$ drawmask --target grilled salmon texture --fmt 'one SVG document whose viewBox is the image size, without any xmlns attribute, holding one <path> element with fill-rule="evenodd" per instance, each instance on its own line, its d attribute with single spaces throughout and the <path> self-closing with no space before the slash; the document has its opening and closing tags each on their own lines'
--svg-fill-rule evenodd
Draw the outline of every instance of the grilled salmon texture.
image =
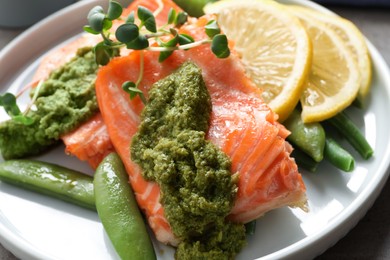
<svg viewBox="0 0 390 260">
<path fill-rule="evenodd" d="M 102 117 L 98 115 L 93 117 L 78 128 L 62 137 L 61 138 L 66 146 L 65 150 L 66 154 L 77 157 L 80 161 L 86 161 L 95 170 L 106 154 L 114 150 Z M 101 38 L 91 34 L 84 34 L 70 41 L 51 51 L 43 57 L 33 77 L 31 85 L 37 85 L 39 81 L 44 80 L 48 77 L 50 73 L 75 57 L 79 48 L 94 46 L 102 40 Z M 168 15 L 169 9 L 181 10 L 173 1 L 163 1 L 163 6 L 156 1 L 136 1 L 123 10 L 122 16 L 127 17 L 132 11 L 136 11 L 140 4 L 146 8 L 157 11 L 156 16 L 156 23 L 160 26 L 166 23 Z M 124 22 L 120 20 L 115 20 L 111 29 L 113 33 L 117 27 Z M 120 52 L 122 55 L 126 55 L 131 51 L 123 47 Z"/>
<path fill-rule="evenodd" d="M 238 191 L 234 206 L 228 218 L 233 222 L 246 223 L 258 218 L 268 211 L 284 206 L 299 207 L 306 210 L 305 186 L 294 159 L 289 156 L 293 148 L 285 140 L 290 132 L 277 121 L 278 117 L 261 99 L 261 87 L 255 86 L 247 76 L 238 56 L 233 50 L 229 58 L 219 60 L 212 53 L 208 44 L 185 51 L 176 51 L 162 63 L 158 62 L 159 53 L 143 51 L 144 65 L 143 79 L 139 87 L 147 98 L 150 87 L 157 81 L 170 74 L 186 61 L 191 61 L 201 68 L 203 77 L 212 100 L 212 109 L 209 129 L 206 137 L 232 159 L 232 173 L 238 173 Z M 67 152 L 88 161 L 94 169 L 106 153 L 115 149 L 123 161 L 129 176 L 129 181 L 132 186 L 139 204 L 158 240 L 166 244 L 177 245 L 179 241 L 172 232 L 171 228 L 164 214 L 164 209 L 160 202 L 160 187 L 155 183 L 146 181 L 142 176 L 139 166 L 131 160 L 130 145 L 133 136 L 137 131 L 140 121 L 140 115 L 144 106 L 139 97 L 130 100 L 128 93 L 122 90 L 122 84 L 126 81 L 136 81 L 140 72 L 140 63 L 141 51 L 127 51 L 122 53 L 124 56 L 113 59 L 110 63 L 99 70 L 95 85 L 101 115 L 97 115 L 71 133 L 63 137 Z M 95 41 L 90 38 L 95 36 L 85 36 L 60 49 L 52 58 L 48 58 L 42 63 L 35 79 L 44 78 L 51 68 L 62 64 L 79 47 L 85 46 Z M 156 19 L 158 25 L 165 24 L 170 8 L 180 11 L 179 7 L 170 0 L 163 0 L 160 7 L 157 1 L 139 0 L 133 2 L 125 11 L 126 15 L 141 5 L 153 11 L 158 11 Z M 205 38 L 204 25 L 215 16 L 204 16 L 198 19 L 190 18 L 187 24 L 181 27 L 180 32 L 190 35 L 196 40 Z M 235 43 L 230 43 L 231 48 Z"/>
<path fill-rule="evenodd" d="M 78 159 L 88 162 L 90 166 L 94 169 L 98 168 L 97 167 L 104 158 L 108 154 L 115 151 L 108 133 L 107 128 L 104 122 L 100 113 L 98 113 L 86 122 L 73 131 L 61 137 L 66 147 L 65 150 L 66 154 L 73 155 L 77 156 Z"/>
<path fill-rule="evenodd" d="M 239 174 L 238 193 L 235 204 L 229 217 L 232 221 L 244 223 L 254 220 L 268 211 L 283 206 L 296 206 L 304 208 L 306 200 L 304 183 L 294 160 L 290 155 L 292 148 L 285 140 L 289 133 L 277 120 L 277 115 L 273 113 L 260 97 L 261 90 L 250 81 L 238 57 L 233 53 L 228 59 L 218 59 L 212 53 L 208 44 L 185 51 L 177 51 L 162 63 L 158 63 L 158 53 L 143 52 L 145 69 L 143 79 L 139 87 L 146 96 L 153 83 L 175 71 L 181 64 L 190 60 L 199 66 L 212 100 L 212 112 L 207 138 L 225 152 L 232 159 L 232 172 Z M 130 101 L 129 95 L 120 88 L 125 81 L 136 81 L 139 74 L 140 52 L 135 50 L 127 56 L 114 59 L 106 66 L 100 69 L 96 82 L 96 90 L 100 109 L 115 149 L 120 155 L 125 165 L 139 205 L 144 212 L 158 240 L 164 243 L 175 245 L 179 242 L 172 232 L 164 214 L 164 209 L 159 200 L 161 191 L 156 183 L 144 181 L 139 167 L 130 158 L 130 142 L 138 127 L 143 104 L 138 97 Z M 205 16 L 198 19 L 191 19 L 180 31 L 197 39 L 206 38 L 203 27 L 213 17 Z"/>
</svg>

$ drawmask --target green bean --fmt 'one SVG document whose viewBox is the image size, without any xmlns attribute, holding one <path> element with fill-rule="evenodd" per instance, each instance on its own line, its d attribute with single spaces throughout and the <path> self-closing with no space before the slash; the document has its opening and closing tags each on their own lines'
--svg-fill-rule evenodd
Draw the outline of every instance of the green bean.
<svg viewBox="0 0 390 260">
<path fill-rule="evenodd" d="M 294 148 L 294 149 L 291 155 L 295 160 L 298 166 L 311 172 L 315 172 L 317 169 L 319 163 L 315 161 L 309 156 L 298 148 Z"/>
<path fill-rule="evenodd" d="M 354 168 L 354 159 L 352 155 L 347 151 L 340 146 L 335 140 L 329 137 L 327 137 L 324 152 L 325 158 L 331 163 L 338 168 L 344 171 L 349 172 L 353 170 Z"/>
<path fill-rule="evenodd" d="M 354 123 L 347 115 L 345 112 L 342 112 L 328 120 L 346 139 L 354 148 L 364 159 L 369 159 L 373 154 L 373 150 L 359 129 Z"/>
<path fill-rule="evenodd" d="M 111 153 L 102 160 L 95 173 L 94 181 L 96 204 L 97 211 L 106 232 L 119 256 L 123 259 L 130 259 L 134 260 L 141 259 L 156 259 L 156 257 L 153 246 L 140 211 L 138 207 L 131 188 L 128 182 L 128 176 L 120 159 L 116 153 Z"/>
<path fill-rule="evenodd" d="M 246 235 L 253 235 L 255 234 L 256 226 L 256 220 L 254 220 L 245 224 Z"/>
<path fill-rule="evenodd" d="M 174 0 L 174 2 L 178 5 L 186 12 L 191 16 L 195 17 L 199 17 L 203 15 L 204 14 L 203 9 L 204 6 L 208 3 L 214 2 L 218 0 Z"/>
<path fill-rule="evenodd" d="M 361 109 L 365 107 L 365 101 L 362 97 L 358 96 L 353 102 L 352 105 L 356 107 L 357 108 Z"/>
<path fill-rule="evenodd" d="M 320 123 L 304 123 L 301 118 L 301 114 L 299 110 L 295 109 L 286 121 L 283 122 L 284 126 L 292 132 L 287 139 L 290 142 L 295 146 L 307 154 L 317 162 L 320 162 L 323 158 L 323 152 L 325 144 L 325 132 L 323 128 Z"/>
<path fill-rule="evenodd" d="M 57 165 L 45 162 L 30 160 L 9 160 L 0 163 L 0 179 L 5 182 L 27 189 L 31 190 L 60 199 L 90 209 L 95 209 L 95 204 L 93 184 L 93 178 L 85 174 Z"/>
</svg>

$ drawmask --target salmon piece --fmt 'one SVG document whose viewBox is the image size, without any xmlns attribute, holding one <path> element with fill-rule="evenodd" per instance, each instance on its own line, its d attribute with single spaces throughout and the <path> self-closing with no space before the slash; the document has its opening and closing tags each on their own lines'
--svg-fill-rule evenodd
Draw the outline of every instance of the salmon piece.
<svg viewBox="0 0 390 260">
<path fill-rule="evenodd" d="M 211 123 L 208 133 L 208 139 L 219 146 L 232 160 L 232 172 L 239 172 L 238 191 L 235 204 L 230 214 L 229 219 L 236 222 L 245 223 L 257 218 L 273 209 L 285 206 L 295 206 L 304 208 L 306 200 L 305 193 L 305 187 L 295 161 L 289 156 L 293 148 L 284 140 L 288 131 L 276 121 L 277 117 L 265 104 L 256 99 L 250 98 L 244 95 L 237 95 L 231 96 L 227 94 L 213 101 L 213 107 Z"/>
<path fill-rule="evenodd" d="M 58 48 L 52 50 L 47 54 L 43 58 L 33 76 L 32 82 L 37 82 L 41 80 L 45 80 L 49 76 L 51 72 L 68 62 L 74 57 L 75 57 L 78 49 L 84 47 L 88 47 L 96 45 L 97 43 L 101 41 L 101 38 L 94 35 L 84 33 L 80 36 L 70 41 L 64 45 Z"/>
<path fill-rule="evenodd" d="M 129 175 L 129 180 L 133 188 L 138 204 L 146 215 L 150 226 L 154 232 L 158 240 L 167 244 L 177 245 L 179 241 L 175 237 L 172 232 L 169 224 L 164 215 L 164 211 L 159 201 L 160 197 L 160 188 L 156 183 L 148 182 L 142 178 L 140 167 L 132 161 L 130 157 L 130 143 L 133 136 L 137 131 L 140 120 L 140 115 L 143 105 L 139 97 L 130 100 L 129 95 L 121 89 L 122 83 L 128 80 L 135 81 L 139 71 L 139 52 L 132 52 L 129 56 L 112 60 L 108 65 L 104 67 L 99 71 L 96 83 L 96 87 L 98 102 L 111 139 L 115 148 L 122 160 Z M 145 66 L 144 79 L 139 87 L 143 89 L 147 97 L 147 91 L 153 83 L 167 75 L 176 68 L 167 62 L 158 63 L 158 53 L 148 53 L 145 53 Z"/>
<path fill-rule="evenodd" d="M 32 78 L 32 82 L 38 82 L 47 78 L 50 73 L 72 59 L 75 56 L 78 48 L 94 46 L 102 40 L 102 38 L 98 36 L 86 33 L 84 33 L 60 47 L 54 49 L 44 56 Z M 128 7 L 123 10 L 122 16 L 127 17 L 132 11 L 136 11 L 140 4 L 150 10 L 158 11 L 156 18 L 156 23 L 160 26 L 165 23 L 170 9 L 172 8 L 178 11 L 182 11 L 176 4 L 171 1 L 161 1 L 161 7 L 158 1 L 151 1 L 133 1 Z M 123 23 L 123 21 L 115 20 L 111 29 L 112 32 Z M 125 48 L 121 49 L 121 56 L 127 55 L 130 51 Z"/>
<path fill-rule="evenodd" d="M 110 140 L 100 113 L 98 114 L 73 131 L 61 137 L 65 145 L 65 150 L 66 154 L 75 156 L 82 161 L 87 161 L 94 170 L 107 153 L 114 150 L 113 146 Z M 78 49 L 84 47 L 88 47 L 93 46 L 100 42 L 101 38 L 94 35 L 86 34 L 82 34 L 81 36 L 58 48 L 54 49 L 44 56 L 33 76 L 32 81 L 32 85 L 35 86 L 39 81 L 47 79 L 51 72 L 65 64 L 75 57 Z"/>
<path fill-rule="evenodd" d="M 50 73 L 72 59 L 76 55 L 78 48 L 88 47 L 92 47 L 102 41 L 102 37 L 95 35 L 87 33 L 82 33 L 81 35 L 76 37 L 58 48 L 53 49 L 49 53 L 44 56 L 32 78 L 32 82 L 38 82 L 47 78 Z M 133 11 L 135 7 L 133 4 L 123 10 L 122 16 L 126 17 Z M 115 32 L 116 28 L 121 25 L 124 21 L 115 20 L 110 31 Z M 121 51 L 121 55 L 127 55 L 129 51 L 124 48 Z"/>
<path fill-rule="evenodd" d="M 67 154 L 72 155 L 83 161 L 87 161 L 94 170 L 105 155 L 114 150 L 113 146 L 109 138 L 103 119 L 100 115 L 96 115 L 83 125 L 71 132 L 61 138 L 66 146 L 65 151 Z M 79 37 L 75 38 L 68 43 L 59 48 L 54 49 L 43 58 L 34 75 L 33 74 L 32 84 L 35 85 L 41 80 L 46 79 L 50 73 L 75 57 L 76 53 L 79 48 L 93 46 L 103 40 L 98 36 L 84 33 Z M 162 1 L 161 7 L 157 1 L 145 1 L 141 4 L 150 10 L 157 11 L 156 18 L 156 23 L 161 26 L 166 20 L 170 8 L 180 11 L 181 10 L 177 5 L 170 1 Z M 127 17 L 133 11 L 137 10 L 139 4 L 136 0 L 123 10 L 122 16 Z M 115 20 L 111 30 L 113 31 L 124 22 Z M 131 51 L 123 47 L 120 54 L 123 56 L 128 54 Z"/>
<path fill-rule="evenodd" d="M 244 223 L 254 220 L 268 211 L 283 206 L 298 206 L 304 208 L 306 200 L 305 187 L 294 160 L 290 157 L 291 147 L 285 140 L 289 133 L 282 125 L 277 122 L 277 117 L 260 98 L 261 91 L 248 79 L 238 58 L 234 53 L 227 59 L 218 59 L 210 52 L 210 46 L 206 45 L 186 51 L 177 51 L 162 63 L 158 63 L 158 53 L 144 52 L 145 71 L 143 80 L 139 87 L 147 98 L 148 91 L 154 82 L 170 74 L 186 61 L 190 60 L 198 65 L 202 70 L 202 74 L 212 99 L 212 111 L 207 138 L 232 158 L 232 173 L 239 173 L 238 192 L 234 207 L 229 217 L 231 220 Z M 131 139 L 136 132 L 140 121 L 140 115 L 143 105 L 138 96 L 131 101 L 128 94 L 122 90 L 121 86 L 124 81 L 136 81 L 139 74 L 140 51 L 134 51 L 127 56 L 114 59 L 106 66 L 100 69 L 96 82 L 96 87 L 98 102 L 111 139 L 116 150 L 124 163 L 137 200 L 158 240 L 166 244 L 177 245 L 179 241 L 173 234 L 168 222 L 164 216 L 164 209 L 160 203 L 160 188 L 156 183 L 144 181 L 139 166 L 131 160 L 130 149 Z M 187 25 L 183 26 L 182 31 L 197 39 L 205 37 L 203 26 L 211 17 L 203 17 L 198 20 L 194 19 Z"/>
<path fill-rule="evenodd" d="M 91 118 L 85 123 L 73 131 L 61 137 L 66 147 L 65 152 L 70 155 L 75 155 L 79 159 L 83 161 L 87 161 L 92 168 L 96 169 L 99 164 L 103 159 L 107 155 L 111 152 L 115 151 L 108 134 L 106 125 L 105 125 L 101 115 L 102 114 L 98 113 Z"/>
<path fill-rule="evenodd" d="M 61 137 L 65 145 L 65 150 L 66 154 L 75 156 L 82 161 L 87 161 L 90 166 L 95 169 L 107 153 L 114 150 L 114 149 L 99 111 L 96 116 L 93 117 L 89 120 L 73 131 Z M 33 76 L 33 82 L 38 82 L 47 78 L 51 72 L 65 64 L 74 58 L 79 48 L 92 46 L 98 43 L 101 39 L 93 35 L 83 34 L 78 38 L 74 39 L 67 44 L 50 52 L 43 58 L 34 75 Z"/>
</svg>

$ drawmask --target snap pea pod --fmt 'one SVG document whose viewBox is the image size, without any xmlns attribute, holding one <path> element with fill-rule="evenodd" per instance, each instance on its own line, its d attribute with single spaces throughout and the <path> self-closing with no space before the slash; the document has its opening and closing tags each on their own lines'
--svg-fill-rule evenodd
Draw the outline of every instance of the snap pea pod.
<svg viewBox="0 0 390 260">
<path fill-rule="evenodd" d="M 203 15 L 204 14 L 203 9 L 204 6 L 208 3 L 214 2 L 218 0 L 174 0 L 174 2 L 178 5 L 191 16 L 195 17 L 199 17 Z"/>
<path fill-rule="evenodd" d="M 369 159 L 373 154 L 373 150 L 363 135 L 353 121 L 349 118 L 345 112 L 341 112 L 328 120 L 347 140 L 361 156 L 365 159 Z"/>
<path fill-rule="evenodd" d="M 315 172 L 317 170 L 319 163 L 315 161 L 309 156 L 298 148 L 294 148 L 294 149 L 291 155 L 295 160 L 298 166 L 311 172 Z"/>
<path fill-rule="evenodd" d="M 317 162 L 320 162 L 323 158 L 323 154 L 325 143 L 325 132 L 323 128 L 320 123 L 304 123 L 301 118 L 301 114 L 298 109 L 294 109 L 291 115 L 283 123 L 286 128 L 292 132 L 287 139 L 290 142 L 295 146 L 307 154 Z"/>
<path fill-rule="evenodd" d="M 256 220 L 252 220 L 252 221 L 245 224 L 246 234 L 247 235 L 253 235 L 255 234 L 256 226 Z"/>
<path fill-rule="evenodd" d="M 353 170 L 354 168 L 354 159 L 352 155 L 347 151 L 340 146 L 335 140 L 329 137 L 327 137 L 324 151 L 324 155 L 327 160 L 335 166 L 340 169 L 344 171 L 349 172 Z"/>
<path fill-rule="evenodd" d="M 0 163 L 0 180 L 20 187 L 38 192 L 47 195 L 87 208 L 95 210 L 95 204 L 93 182 L 93 178 L 85 174 L 54 164 L 40 161 L 19 159 L 21 160 L 10 160 Z"/>
<path fill-rule="evenodd" d="M 105 230 L 109 237 L 118 255 L 123 259 L 141 260 L 156 259 L 154 249 L 143 219 L 135 199 L 131 188 L 128 182 L 128 176 L 120 159 L 116 153 L 111 153 L 101 162 L 96 171 L 94 177 L 94 185 L 97 211 Z"/>
</svg>

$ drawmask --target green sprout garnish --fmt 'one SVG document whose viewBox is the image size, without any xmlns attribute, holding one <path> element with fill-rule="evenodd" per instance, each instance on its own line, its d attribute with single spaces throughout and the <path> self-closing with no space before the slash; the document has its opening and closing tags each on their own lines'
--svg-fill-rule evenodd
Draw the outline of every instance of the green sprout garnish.
<svg viewBox="0 0 390 260">
<path fill-rule="evenodd" d="M 164 62 L 175 50 L 185 50 L 199 46 L 203 44 L 211 44 L 211 51 L 219 58 L 225 58 L 229 56 L 230 52 L 226 36 L 222 34 L 220 28 L 215 20 L 210 21 L 205 27 L 205 31 L 208 38 L 196 41 L 190 36 L 179 32 L 180 27 L 187 22 L 188 16 L 187 12 L 177 12 L 171 8 L 168 14 L 167 23 L 159 28 L 157 27 L 155 16 L 162 10 L 163 6 L 159 6 L 158 10 L 154 13 L 142 6 L 137 7 L 137 18 L 132 11 L 127 18 L 122 17 L 123 9 L 120 3 L 111 0 L 106 14 L 101 6 L 96 6 L 89 11 L 88 16 L 88 25 L 84 26 L 84 30 L 89 33 L 102 36 L 103 40 L 93 48 L 97 64 L 105 66 L 114 57 L 119 55 L 119 50 L 124 47 L 135 50 L 141 50 L 156 51 L 160 52 L 159 58 L 159 62 Z M 145 104 L 145 98 L 138 86 L 142 80 L 143 70 L 143 54 L 141 55 L 140 73 L 137 82 L 127 82 L 121 87 L 130 94 L 131 100 L 138 95 Z M 110 31 L 114 20 L 120 20 L 125 21 L 116 30 L 113 38 Z M 161 36 L 172 36 L 168 41 L 163 41 Z M 149 46 L 151 38 L 159 46 Z"/>
<path fill-rule="evenodd" d="M 131 99 L 135 98 L 138 95 L 141 99 L 144 104 L 146 103 L 146 101 L 145 97 L 143 93 L 139 88 L 138 90 L 136 83 L 130 81 L 126 81 L 122 86 L 123 90 L 129 93 Z"/>
<path fill-rule="evenodd" d="M 138 87 L 141 81 L 142 81 L 144 68 L 144 53 L 142 52 L 140 52 L 140 73 L 139 75 L 136 83 L 130 81 L 126 81 L 126 82 L 122 84 L 122 89 L 127 92 L 130 96 L 130 99 L 133 99 L 138 95 L 143 103 L 146 104 L 147 102 L 145 97 L 143 93 Z"/>
<path fill-rule="evenodd" d="M 0 106 L 2 106 L 7 114 L 11 117 L 11 119 L 22 124 L 26 125 L 30 125 L 34 123 L 34 120 L 30 117 L 26 116 L 31 109 L 35 102 L 38 97 L 38 95 L 42 85 L 43 85 L 43 81 L 41 80 L 38 84 L 35 90 L 35 92 L 32 99 L 24 112 L 21 112 L 21 109 L 18 107 L 17 102 L 17 97 L 21 96 L 19 94 L 15 96 L 14 94 L 8 92 L 2 95 L 0 95 Z"/>
</svg>

